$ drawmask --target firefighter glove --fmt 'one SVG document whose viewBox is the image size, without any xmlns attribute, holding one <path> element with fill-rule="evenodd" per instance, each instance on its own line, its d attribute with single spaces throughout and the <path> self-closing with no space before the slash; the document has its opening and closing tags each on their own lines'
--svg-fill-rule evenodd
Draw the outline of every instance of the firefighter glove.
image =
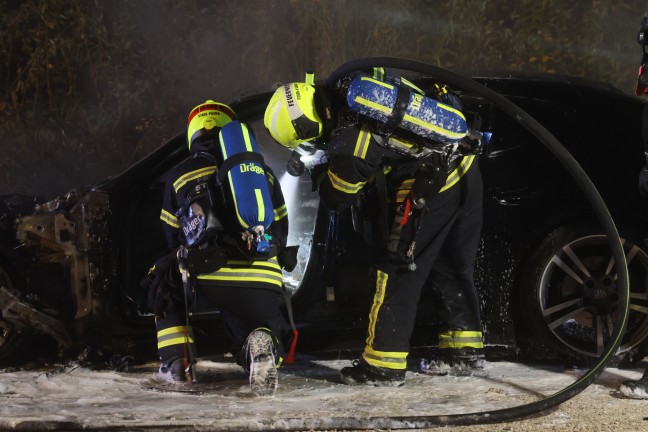
<svg viewBox="0 0 648 432">
<path fill-rule="evenodd" d="M 296 246 L 288 246 L 284 248 L 278 256 L 278 261 L 280 265 L 285 271 L 289 272 L 293 271 L 297 264 L 297 254 L 299 246 L 295 245 Z"/>
<path fill-rule="evenodd" d="M 155 265 L 141 283 L 144 287 L 148 288 L 148 307 L 151 312 L 160 317 L 164 317 L 173 291 L 181 289 L 181 284 L 176 255 L 174 251 L 173 253 L 162 257 L 155 263 Z"/>
</svg>

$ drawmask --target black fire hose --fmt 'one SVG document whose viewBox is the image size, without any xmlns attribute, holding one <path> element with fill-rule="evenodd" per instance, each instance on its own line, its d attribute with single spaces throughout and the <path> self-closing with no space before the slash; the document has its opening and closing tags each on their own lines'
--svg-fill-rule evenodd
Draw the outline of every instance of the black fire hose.
<svg viewBox="0 0 648 432">
<path fill-rule="evenodd" d="M 621 325 L 616 326 L 607 348 L 594 365 L 579 379 L 565 388 L 541 400 L 524 405 L 503 409 L 465 414 L 404 416 L 341 417 L 321 419 L 311 418 L 281 419 L 283 430 L 364 429 L 403 429 L 426 428 L 455 425 L 466 425 L 504 422 L 526 418 L 551 409 L 568 400 L 587 388 L 600 375 L 619 346 L 626 328 L 628 314 L 629 296 L 628 272 L 625 256 L 617 230 L 610 214 L 599 193 L 587 175 L 578 163 L 556 138 L 530 115 L 506 98 L 469 78 L 425 63 L 403 59 L 384 57 L 360 59 L 346 63 L 332 73 L 326 83 L 331 85 L 353 72 L 379 67 L 393 68 L 425 74 L 438 79 L 451 86 L 483 97 L 509 115 L 536 136 L 555 156 L 571 174 L 588 200 L 603 227 L 615 260 L 618 272 L 619 297 Z"/>
</svg>

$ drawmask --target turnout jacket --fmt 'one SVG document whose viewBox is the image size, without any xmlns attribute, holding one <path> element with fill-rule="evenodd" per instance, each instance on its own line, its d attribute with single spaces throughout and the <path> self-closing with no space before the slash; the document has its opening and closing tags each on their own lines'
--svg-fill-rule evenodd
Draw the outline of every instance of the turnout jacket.
<svg viewBox="0 0 648 432">
<path fill-rule="evenodd" d="M 320 195 L 326 205 L 333 210 L 340 210 L 355 204 L 359 194 L 367 184 L 375 181 L 377 175 L 385 175 L 387 200 L 391 204 L 404 204 L 414 184 L 414 180 L 423 161 L 405 156 L 378 144 L 368 126 L 352 126 L 343 130 L 331 140 L 330 147 L 328 172 L 319 185 Z M 444 168 L 439 194 L 454 186 L 470 168 L 476 156 L 468 154 Z M 430 160 L 424 163 L 430 164 L 435 162 Z"/>
<path fill-rule="evenodd" d="M 362 213 L 362 207 L 377 198 L 383 201 L 378 208 L 370 206 L 363 214 L 371 216 L 372 233 L 363 232 L 365 241 L 371 241 L 371 249 L 376 255 L 372 264 L 372 280 L 375 290 L 369 315 L 367 336 L 362 358 L 372 366 L 396 370 L 406 370 L 409 345 L 417 314 L 417 306 L 423 290 L 431 282 L 441 301 L 437 303 L 439 316 L 445 322 L 439 334 L 439 347 L 448 355 L 480 355 L 483 349 L 478 293 L 474 284 L 474 267 L 482 220 L 482 186 L 475 154 L 459 157 L 449 166 L 444 167 L 435 181 L 439 182 L 423 208 L 415 211 L 411 199 L 416 182 L 429 180 L 418 175 L 422 161 L 394 152 L 380 145 L 366 128 L 353 126 L 346 129 L 332 139 L 328 170 L 320 185 L 320 195 L 325 205 L 338 211 L 350 206 Z"/>
<path fill-rule="evenodd" d="M 196 185 L 217 172 L 216 161 L 208 155 L 198 153 L 171 170 L 167 176 L 160 219 L 162 220 L 168 245 L 172 249 L 182 245 L 183 237 L 176 213 L 184 203 L 188 194 Z M 238 286 L 281 289 L 283 285 L 282 273 L 276 257 L 265 260 L 248 261 L 232 256 L 225 267 L 209 274 L 197 275 L 197 279 L 215 285 Z M 283 194 L 279 182 L 270 168 L 266 165 L 264 167 L 273 205 L 274 221 L 266 232 L 271 238 L 270 242 L 277 246 L 278 254 L 286 247 L 288 231 L 288 215 Z M 243 230 L 238 224 L 234 212 L 221 205 L 214 211 L 224 227 L 224 234 L 239 238 Z"/>
</svg>

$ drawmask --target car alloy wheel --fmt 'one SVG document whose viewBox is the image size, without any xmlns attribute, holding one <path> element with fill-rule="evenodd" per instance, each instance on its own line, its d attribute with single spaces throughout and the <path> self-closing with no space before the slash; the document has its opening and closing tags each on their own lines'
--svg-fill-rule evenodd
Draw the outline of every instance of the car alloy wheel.
<svg viewBox="0 0 648 432">
<path fill-rule="evenodd" d="M 591 357 L 596 357 L 601 354 L 618 320 L 619 299 L 615 263 L 604 235 L 588 235 L 573 240 L 556 249 L 543 268 L 537 289 L 537 300 L 541 315 L 547 328 L 558 343 L 562 344 L 567 350 Z M 625 337 L 620 352 L 629 350 L 645 339 L 648 334 L 648 254 L 634 243 L 622 239 L 630 277 L 630 314 Z"/>
</svg>

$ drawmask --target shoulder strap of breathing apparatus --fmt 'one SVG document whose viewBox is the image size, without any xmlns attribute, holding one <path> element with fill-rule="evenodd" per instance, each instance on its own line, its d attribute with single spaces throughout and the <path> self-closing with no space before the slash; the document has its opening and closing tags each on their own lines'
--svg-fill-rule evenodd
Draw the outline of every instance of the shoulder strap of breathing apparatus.
<svg viewBox="0 0 648 432">
<path fill-rule="evenodd" d="M 217 215 L 216 211 L 218 198 L 214 190 L 211 179 L 212 175 L 206 175 L 199 180 L 187 194 L 176 213 L 181 229 L 181 243 L 188 248 L 197 248 L 205 244 L 215 237 L 218 232 L 223 230 L 223 226 Z M 215 159 L 210 155 L 206 153 L 200 153 L 194 156 L 204 158 L 216 164 Z"/>
<path fill-rule="evenodd" d="M 180 238 L 182 245 L 179 250 L 178 257 L 181 266 L 192 275 L 211 273 L 223 267 L 227 262 L 228 254 L 216 244 L 225 229 L 217 212 L 222 206 L 221 194 L 217 192 L 213 179 L 215 174 L 209 174 L 201 178 L 186 195 L 183 203 L 176 213 L 180 226 L 181 233 Z M 216 159 L 208 153 L 198 153 L 195 157 L 204 158 L 216 165 Z M 188 293 L 188 287 L 186 283 L 184 288 Z"/>
</svg>

